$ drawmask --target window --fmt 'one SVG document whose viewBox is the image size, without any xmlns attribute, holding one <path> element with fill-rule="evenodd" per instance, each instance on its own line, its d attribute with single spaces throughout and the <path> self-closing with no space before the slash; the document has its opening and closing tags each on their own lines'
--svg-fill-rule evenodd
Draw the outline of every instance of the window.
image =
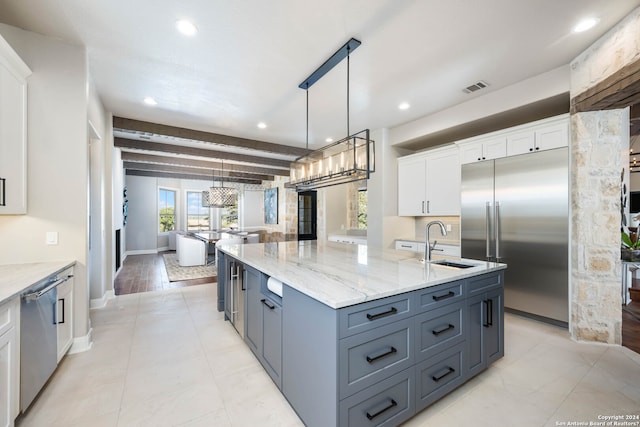
<svg viewBox="0 0 640 427">
<path fill-rule="evenodd" d="M 159 201 L 158 205 L 159 211 L 159 230 L 161 233 L 175 230 L 176 218 L 176 192 L 172 190 L 159 189 Z"/>
<path fill-rule="evenodd" d="M 236 201 L 236 204 L 228 207 L 222 210 L 221 211 L 221 224 L 222 228 L 238 228 L 238 205 Z"/>
<path fill-rule="evenodd" d="M 202 206 L 202 191 L 187 191 L 187 225 L 186 227 L 187 231 L 207 230 L 210 229 L 210 208 Z"/>
<path fill-rule="evenodd" d="M 358 209 L 357 213 L 358 229 L 367 229 L 367 190 L 359 190 L 357 193 L 357 199 Z"/>
</svg>

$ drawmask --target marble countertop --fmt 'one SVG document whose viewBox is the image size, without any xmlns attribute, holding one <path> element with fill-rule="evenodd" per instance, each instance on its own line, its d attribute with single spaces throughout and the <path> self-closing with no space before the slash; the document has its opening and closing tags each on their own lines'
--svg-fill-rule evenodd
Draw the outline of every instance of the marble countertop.
<svg viewBox="0 0 640 427">
<path fill-rule="evenodd" d="M 225 246 L 220 250 L 332 308 L 339 308 L 436 285 L 507 268 L 505 264 L 474 260 L 457 260 L 475 265 L 471 268 L 459 269 L 431 264 L 419 263 L 419 254 L 402 251 L 376 249 L 361 245 L 346 245 L 338 243 L 313 241 L 288 242 L 234 245 Z"/>
<path fill-rule="evenodd" d="M 17 264 L 0 265 L 0 303 L 1 303 L 18 295 L 34 284 L 50 276 L 58 273 L 74 265 L 76 261 L 54 261 L 50 262 L 45 262 Z"/>
</svg>

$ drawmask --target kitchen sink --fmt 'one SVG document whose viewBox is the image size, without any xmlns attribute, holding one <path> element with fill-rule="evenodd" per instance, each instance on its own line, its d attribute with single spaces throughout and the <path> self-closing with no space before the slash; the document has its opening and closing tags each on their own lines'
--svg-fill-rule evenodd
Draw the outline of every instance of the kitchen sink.
<svg viewBox="0 0 640 427">
<path fill-rule="evenodd" d="M 430 263 L 454 268 L 463 269 L 475 267 L 475 265 L 470 264 L 466 264 L 445 260 L 440 260 L 436 261 L 431 261 Z"/>
</svg>

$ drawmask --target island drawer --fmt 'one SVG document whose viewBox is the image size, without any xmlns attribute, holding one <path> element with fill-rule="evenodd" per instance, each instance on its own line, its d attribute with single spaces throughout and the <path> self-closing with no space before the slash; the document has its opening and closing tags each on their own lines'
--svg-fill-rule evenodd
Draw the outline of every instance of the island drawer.
<svg viewBox="0 0 640 427">
<path fill-rule="evenodd" d="M 426 359 L 448 347 L 463 342 L 465 338 L 464 333 L 464 323 L 463 314 L 464 302 L 461 301 L 420 315 L 415 317 L 415 334 L 416 342 L 415 347 L 416 357 L 416 361 L 421 361 Z"/>
<path fill-rule="evenodd" d="M 411 293 L 407 293 L 395 296 L 372 301 L 343 308 L 339 310 L 339 338 L 343 338 L 403 319 L 413 315 L 411 307 Z"/>
<path fill-rule="evenodd" d="M 430 311 L 445 305 L 462 301 L 464 297 L 463 290 L 463 286 L 464 280 L 460 280 L 455 282 L 428 288 L 417 292 L 417 311 L 419 312 Z"/>
<path fill-rule="evenodd" d="M 343 400 L 339 404 L 339 426 L 397 426 L 415 414 L 415 390 L 414 369 L 412 367 L 380 382 L 374 386 Z"/>
<path fill-rule="evenodd" d="M 416 412 L 420 411 L 462 384 L 466 380 L 463 374 L 464 348 L 464 343 L 460 343 L 454 347 L 448 349 L 417 365 L 416 366 L 417 387 L 416 394 Z"/>
<path fill-rule="evenodd" d="M 340 397 L 344 398 L 372 385 L 381 380 L 405 369 L 414 364 L 413 335 L 413 319 L 407 319 L 340 340 L 339 347 L 339 381 Z"/>
<path fill-rule="evenodd" d="M 490 289 L 503 286 L 503 272 L 495 272 L 493 273 L 489 273 L 473 277 L 467 279 L 468 283 L 467 290 L 468 288 L 468 296 L 470 297 L 484 292 Z"/>
</svg>

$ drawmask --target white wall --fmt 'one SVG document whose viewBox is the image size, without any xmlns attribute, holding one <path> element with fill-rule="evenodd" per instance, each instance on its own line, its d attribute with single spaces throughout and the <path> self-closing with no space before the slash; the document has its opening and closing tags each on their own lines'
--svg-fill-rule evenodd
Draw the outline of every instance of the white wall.
<svg viewBox="0 0 640 427">
<path fill-rule="evenodd" d="M 126 227 L 126 231 L 125 244 L 127 253 L 153 253 L 157 251 L 158 235 L 158 221 L 157 217 L 158 191 L 158 182 L 157 178 L 133 176 L 127 175 L 125 181 L 127 189 L 128 201 L 128 219 Z M 178 193 L 176 197 L 178 204 Z"/>
<path fill-rule="evenodd" d="M 88 215 L 87 182 L 88 167 L 87 120 L 87 57 L 84 48 L 64 43 L 58 40 L 9 26 L 0 23 L 0 33 L 16 51 L 33 72 L 28 81 L 28 214 L 0 217 L 0 259 L 3 264 L 61 260 L 75 260 L 75 318 L 74 337 L 89 335 L 87 257 L 87 219 Z M 47 231 L 59 232 L 59 245 L 45 245 L 45 236 Z"/>
<path fill-rule="evenodd" d="M 390 145 L 394 145 L 439 131 L 470 122 L 549 98 L 569 91 L 570 83 L 570 67 L 566 65 L 515 84 L 474 98 L 466 102 L 433 114 L 390 129 L 389 134 Z"/>
<path fill-rule="evenodd" d="M 245 190 L 242 195 L 241 199 L 242 207 L 240 210 L 242 213 L 242 221 L 240 225 L 241 228 L 264 227 L 264 190 Z"/>
</svg>

